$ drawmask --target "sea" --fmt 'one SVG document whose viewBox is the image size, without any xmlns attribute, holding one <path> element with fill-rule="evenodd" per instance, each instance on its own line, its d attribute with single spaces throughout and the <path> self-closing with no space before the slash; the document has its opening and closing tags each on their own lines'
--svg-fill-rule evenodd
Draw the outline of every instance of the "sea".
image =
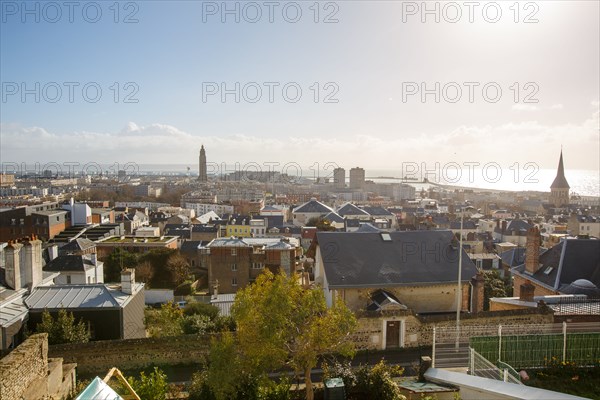
<svg viewBox="0 0 600 400">
<path fill-rule="evenodd" d="M 395 169 L 365 169 L 365 179 L 380 183 L 414 183 L 423 182 L 425 177 L 430 183 L 471 188 L 475 188 L 508 191 L 522 191 L 549 192 L 551 184 L 556 176 L 556 169 L 540 169 L 532 165 L 522 165 L 505 168 L 489 164 L 486 168 L 437 168 L 433 167 L 426 171 L 420 171 L 416 168 Z M 570 186 L 570 195 L 591 196 L 600 197 L 600 171 L 589 170 L 567 169 L 564 174 Z M 289 175 L 302 177 L 313 181 L 317 178 L 333 179 L 332 169 L 327 170 L 308 167 L 295 166 L 286 170 Z M 145 164 L 139 164 L 139 172 L 145 173 L 184 174 L 188 172 L 187 166 L 174 164 L 155 165 Z M 248 169 L 231 166 L 222 169 L 226 172 L 232 172 L 236 170 L 257 171 L 256 164 Z M 190 170 L 190 175 L 197 175 L 196 167 Z M 349 169 L 346 169 L 346 181 L 349 181 Z"/>
</svg>

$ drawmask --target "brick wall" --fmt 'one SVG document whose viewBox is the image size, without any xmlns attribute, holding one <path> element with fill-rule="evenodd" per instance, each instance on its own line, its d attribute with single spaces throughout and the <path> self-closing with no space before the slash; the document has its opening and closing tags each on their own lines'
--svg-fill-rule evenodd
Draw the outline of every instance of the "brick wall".
<svg viewBox="0 0 600 400">
<path fill-rule="evenodd" d="M 33 335 L 9 354 L 0 360 L 0 398 L 3 400 L 19 400 L 29 393 L 30 386 L 34 383 L 39 381 L 38 388 L 41 392 L 44 392 L 44 382 L 46 394 L 48 390 L 46 377 L 48 370 L 48 356 L 47 333 L 39 334 Z"/>
<path fill-rule="evenodd" d="M 113 367 L 125 370 L 141 368 L 151 365 L 180 364 L 197 363 L 203 361 L 208 353 L 210 344 L 210 336 L 185 335 L 176 337 L 136 339 L 92 342 L 80 344 L 72 344 L 54 345 L 49 347 L 49 356 L 63 358 L 65 363 L 70 362 L 77 363 L 79 373 L 87 374 L 91 373 L 99 374 L 104 373 Z"/>
</svg>

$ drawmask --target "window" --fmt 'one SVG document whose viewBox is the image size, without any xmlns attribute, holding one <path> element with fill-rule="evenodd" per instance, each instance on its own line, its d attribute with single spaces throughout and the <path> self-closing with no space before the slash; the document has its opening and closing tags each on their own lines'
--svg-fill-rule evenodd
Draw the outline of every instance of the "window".
<svg viewBox="0 0 600 400">
<path fill-rule="evenodd" d="M 67 284 L 71 284 L 71 276 L 69 275 L 66 276 Z"/>
<path fill-rule="evenodd" d="M 257 262 L 253 262 L 252 267 L 254 269 L 263 269 L 264 267 L 263 263 Z"/>
<path fill-rule="evenodd" d="M 233 248 L 232 250 L 231 248 L 231 256 L 236 256 L 237 254 L 237 249 Z"/>
<path fill-rule="evenodd" d="M 232 286 L 237 286 L 237 278 L 235 277 L 233 277 L 231 282 L 232 284 Z"/>
<path fill-rule="evenodd" d="M 233 271 L 237 271 L 237 264 L 233 263 L 232 265 L 231 263 L 231 270 Z"/>
</svg>

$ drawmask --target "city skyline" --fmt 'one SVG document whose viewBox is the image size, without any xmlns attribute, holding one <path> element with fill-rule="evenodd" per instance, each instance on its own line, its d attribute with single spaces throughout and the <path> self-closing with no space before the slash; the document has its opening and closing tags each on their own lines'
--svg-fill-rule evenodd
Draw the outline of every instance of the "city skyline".
<svg viewBox="0 0 600 400">
<path fill-rule="evenodd" d="M 311 163 L 332 161 L 349 166 L 359 159 L 364 168 L 383 169 L 393 165 L 399 154 L 415 162 L 483 161 L 537 163 L 543 168 L 553 168 L 560 145 L 571 155 L 570 169 L 599 170 L 599 34 L 597 2 L 538 2 L 536 11 L 520 1 L 519 12 L 500 2 L 502 19 L 494 23 L 478 9 L 470 23 L 463 8 L 461 21 L 451 22 L 450 11 L 440 5 L 438 15 L 407 12 L 406 3 L 383 2 L 373 6 L 365 2 L 340 2 L 335 9 L 320 9 L 318 24 L 313 21 L 315 11 L 302 2 L 302 20 L 292 24 L 276 13 L 273 23 L 263 20 L 251 24 L 243 13 L 238 24 L 231 15 L 222 20 L 220 10 L 207 10 L 205 3 L 156 1 L 137 4 L 138 9 L 122 9 L 115 24 L 115 10 L 104 8 L 100 22 L 90 23 L 77 12 L 72 23 L 64 19 L 50 24 L 46 15 L 21 17 L 21 10 L 4 10 L 1 28 L 3 97 L 0 118 L 1 161 L 21 162 L 76 161 L 159 163 L 178 163 L 202 142 L 216 159 L 232 162 L 271 161 L 276 162 L 305 161 L 304 149 L 311 149 Z M 301 100 L 293 103 L 293 90 L 302 90 Z M 283 97 L 282 90 L 286 85 L 292 89 Z M 492 98 L 499 87 L 502 96 Z M 258 89 L 263 95 L 254 103 Z M 173 29 L 155 29 L 166 24 Z M 103 95 L 94 97 L 97 88 Z M 332 21 L 323 22 L 332 13 Z"/>
</svg>

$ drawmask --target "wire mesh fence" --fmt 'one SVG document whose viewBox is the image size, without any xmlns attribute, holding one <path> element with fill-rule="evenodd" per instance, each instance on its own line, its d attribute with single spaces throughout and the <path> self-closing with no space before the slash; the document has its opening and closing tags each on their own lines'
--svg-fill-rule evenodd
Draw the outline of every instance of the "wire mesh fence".
<svg viewBox="0 0 600 400">
<path fill-rule="evenodd" d="M 440 327 L 434 328 L 433 347 L 433 358 L 434 366 L 442 368 L 469 368 L 469 359 L 468 352 L 471 347 L 493 364 L 502 361 L 515 368 L 536 368 L 543 367 L 552 362 L 572 362 L 578 365 L 597 365 L 600 360 L 600 322 L 589 322 L 587 323 L 535 324 L 480 326 Z"/>
</svg>

